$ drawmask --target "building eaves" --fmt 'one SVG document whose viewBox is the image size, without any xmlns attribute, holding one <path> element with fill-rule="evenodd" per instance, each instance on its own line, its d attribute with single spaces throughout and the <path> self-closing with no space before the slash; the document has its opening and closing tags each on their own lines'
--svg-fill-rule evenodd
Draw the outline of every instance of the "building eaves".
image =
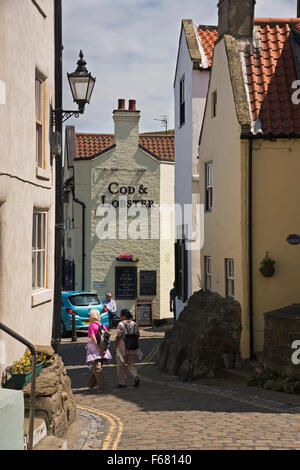
<svg viewBox="0 0 300 470">
<path fill-rule="evenodd" d="M 230 35 L 225 34 L 224 37 L 225 47 L 227 55 L 229 72 L 231 80 L 232 87 L 237 117 L 241 127 L 241 133 L 244 134 L 251 133 L 251 126 L 252 122 L 250 113 L 248 97 L 246 91 L 244 78 L 241 61 L 238 43 L 236 39 Z"/>
<path fill-rule="evenodd" d="M 112 145 L 95 154 L 87 156 L 76 157 L 74 160 L 75 161 L 87 161 L 95 159 L 98 157 L 99 157 L 114 149 L 116 146 L 116 144 L 112 144 Z"/>
</svg>

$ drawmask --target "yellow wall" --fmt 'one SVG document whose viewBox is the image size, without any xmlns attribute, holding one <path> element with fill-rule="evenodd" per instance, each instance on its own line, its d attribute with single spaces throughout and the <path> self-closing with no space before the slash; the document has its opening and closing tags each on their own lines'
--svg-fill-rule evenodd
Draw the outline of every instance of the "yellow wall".
<svg viewBox="0 0 300 470">
<path fill-rule="evenodd" d="M 201 262 L 204 256 L 212 256 L 212 290 L 225 297 L 225 258 L 233 258 L 235 262 L 235 297 L 242 305 L 242 322 L 241 353 L 244 358 L 249 357 L 249 305 L 248 222 L 248 175 L 249 141 L 240 139 L 241 130 L 237 119 L 224 42 L 222 41 L 216 45 L 207 106 L 199 151 L 200 193 L 201 203 L 205 204 L 205 162 L 214 161 L 213 184 L 213 209 L 211 213 L 205 213 L 204 228 L 205 235 L 204 246 L 201 252 Z M 300 141 L 291 139 L 270 141 L 258 139 L 253 141 L 253 321 L 254 353 L 262 351 L 264 338 L 264 313 L 300 301 L 299 279 L 300 265 L 300 246 L 290 246 L 286 238 L 291 234 L 300 234 L 300 218 L 299 209 Z M 271 278 L 264 278 L 258 269 L 267 251 L 276 262 L 276 274 Z M 216 90 L 218 94 L 217 117 L 211 118 L 211 93 Z M 204 282 L 204 273 L 202 268 L 202 278 Z"/>
<path fill-rule="evenodd" d="M 241 352 L 243 357 L 247 357 L 249 353 L 249 321 L 247 287 L 247 233 L 245 229 L 245 223 L 247 215 L 247 184 L 246 149 L 240 139 L 240 126 L 237 119 L 232 89 L 227 62 L 227 56 L 223 40 L 216 45 L 207 104 L 199 151 L 200 196 L 201 204 L 205 204 L 205 163 L 213 160 L 213 209 L 211 213 L 205 212 L 204 221 L 204 245 L 201 251 L 202 275 L 202 281 L 204 281 L 204 269 L 203 256 L 211 256 L 212 266 L 212 291 L 216 292 L 225 297 L 226 292 L 225 275 L 225 258 L 233 258 L 235 263 L 235 297 L 240 303 L 242 307 L 242 320 L 243 328 L 241 342 Z M 217 116 L 212 119 L 211 100 L 211 93 L 217 90 L 218 96 Z"/>
<path fill-rule="evenodd" d="M 300 214 L 299 210 L 300 204 L 299 182 L 300 168 L 300 140 L 287 140 L 272 141 L 257 141 L 253 143 L 253 269 L 254 319 L 255 351 L 262 351 L 263 345 L 264 313 L 300 301 L 299 277 L 300 269 L 300 246 L 293 246 L 287 243 L 287 237 L 291 234 L 300 234 Z M 259 270 L 259 266 L 267 251 L 276 262 L 276 272 L 272 278 L 264 278 Z"/>
</svg>

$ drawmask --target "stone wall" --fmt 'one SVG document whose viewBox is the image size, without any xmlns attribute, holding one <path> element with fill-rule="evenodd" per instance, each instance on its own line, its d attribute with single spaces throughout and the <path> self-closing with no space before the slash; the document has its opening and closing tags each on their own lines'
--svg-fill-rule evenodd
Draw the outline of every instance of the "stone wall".
<svg viewBox="0 0 300 470">
<path fill-rule="evenodd" d="M 300 378 L 300 365 L 294 365 L 292 362 L 292 355 L 295 349 L 292 349 L 292 343 L 296 340 L 300 340 L 300 304 L 295 304 L 288 307 L 275 311 L 269 312 L 264 315 L 265 319 L 264 342 L 264 368 L 270 371 L 275 372 L 282 376 L 290 376 Z"/>
<path fill-rule="evenodd" d="M 230 344 L 233 352 L 238 353 L 240 345 L 241 325 L 241 308 L 239 303 L 235 301 L 229 301 L 216 294 L 200 291 L 193 294 L 190 298 L 187 305 L 181 313 L 172 330 L 167 332 L 164 340 L 160 347 L 159 356 L 159 367 L 161 371 L 180 376 L 181 380 L 186 381 L 207 376 L 214 376 L 216 372 L 224 367 L 223 356 L 226 346 Z"/>
<path fill-rule="evenodd" d="M 42 408 L 45 412 L 40 410 L 39 414 L 48 420 L 48 425 L 50 433 L 59 437 L 63 436 L 76 417 L 76 408 L 71 386 L 71 381 L 67 374 L 65 367 L 60 356 L 54 353 L 47 361 L 39 376 L 36 380 L 36 408 Z M 30 398 L 30 392 L 31 386 L 29 383 L 24 389 L 25 407 L 29 408 Z"/>
</svg>

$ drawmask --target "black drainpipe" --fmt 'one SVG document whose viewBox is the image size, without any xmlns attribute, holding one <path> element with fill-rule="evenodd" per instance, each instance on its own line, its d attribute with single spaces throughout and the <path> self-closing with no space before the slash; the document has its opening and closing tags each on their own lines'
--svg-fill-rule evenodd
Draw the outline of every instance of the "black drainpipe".
<svg viewBox="0 0 300 470">
<path fill-rule="evenodd" d="M 56 155 L 55 174 L 55 269 L 54 292 L 54 302 L 53 322 L 52 345 L 56 353 L 60 344 L 61 328 L 61 301 L 62 279 L 62 251 L 63 213 L 62 190 L 62 153 L 60 152 Z M 55 0 L 54 19 L 55 27 L 54 31 L 55 39 L 55 108 L 62 109 L 62 52 L 63 48 L 62 43 L 62 0 Z M 62 136 L 62 122 L 60 113 L 55 121 L 55 132 Z"/>
<path fill-rule="evenodd" d="M 250 358 L 253 359 L 254 357 L 253 325 L 253 139 L 251 135 L 249 138 L 249 150 L 248 173 L 248 218 L 249 222 L 248 235 L 248 245 L 249 243 L 248 251 L 249 273 L 249 336 L 250 354 Z"/>
<path fill-rule="evenodd" d="M 75 197 L 75 190 L 73 186 L 72 191 L 73 202 L 80 204 L 82 208 L 82 291 L 86 290 L 85 289 L 85 259 L 86 255 L 85 250 L 85 211 L 86 207 L 85 203 L 84 203 Z"/>
</svg>

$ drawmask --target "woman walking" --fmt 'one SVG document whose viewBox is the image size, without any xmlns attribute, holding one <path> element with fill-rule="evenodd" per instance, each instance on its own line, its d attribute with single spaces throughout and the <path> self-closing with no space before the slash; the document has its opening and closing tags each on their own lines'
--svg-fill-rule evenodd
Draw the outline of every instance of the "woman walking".
<svg viewBox="0 0 300 470">
<path fill-rule="evenodd" d="M 90 323 L 88 330 L 88 339 L 86 359 L 86 363 L 90 368 L 92 372 L 88 382 L 88 387 L 92 390 L 97 383 L 98 392 L 103 392 L 107 390 L 104 383 L 103 376 L 103 363 L 112 359 L 111 352 L 107 349 L 101 349 L 97 342 L 97 335 L 99 328 L 103 328 L 107 331 L 106 327 L 100 323 L 100 312 L 95 309 L 91 309 L 89 317 Z"/>
<path fill-rule="evenodd" d="M 140 382 L 136 368 L 134 364 L 137 359 L 141 360 L 143 355 L 142 351 L 138 346 L 138 340 L 140 336 L 138 325 L 132 320 L 132 315 L 127 309 L 123 309 L 120 314 L 121 321 L 118 323 L 117 334 L 114 346 L 114 350 L 117 360 L 117 366 L 118 382 L 117 388 L 124 388 L 126 385 L 126 364 L 128 365 L 128 369 L 134 380 L 134 386 L 138 387 Z"/>
</svg>

